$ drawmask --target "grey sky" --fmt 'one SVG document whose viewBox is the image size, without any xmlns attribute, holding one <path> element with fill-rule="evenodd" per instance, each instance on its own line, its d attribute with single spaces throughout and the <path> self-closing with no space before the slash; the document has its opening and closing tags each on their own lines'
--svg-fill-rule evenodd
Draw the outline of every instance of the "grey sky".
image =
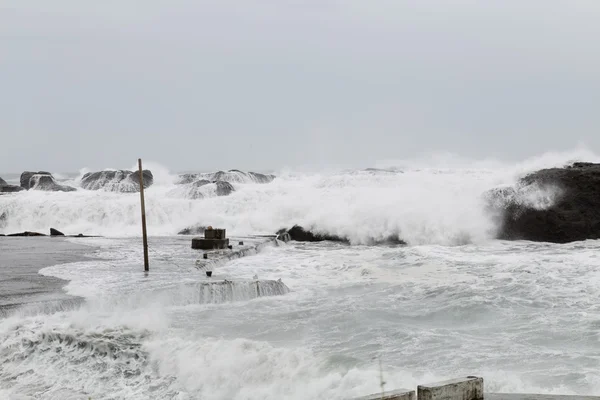
<svg viewBox="0 0 600 400">
<path fill-rule="evenodd" d="M 582 141 L 593 150 L 600 150 L 600 3 L 596 0 L 439 0 L 345 0 L 274 0 L 156 1 L 6 0 L 0 3 L 0 171 L 18 172 L 29 168 L 71 172 L 80 168 L 131 167 L 138 157 L 164 164 L 172 170 L 235 168 L 260 170 L 288 166 L 320 165 L 369 166 L 382 159 L 406 158 L 429 151 L 446 150 L 467 157 L 517 159 L 551 150 L 570 149 Z"/>
</svg>

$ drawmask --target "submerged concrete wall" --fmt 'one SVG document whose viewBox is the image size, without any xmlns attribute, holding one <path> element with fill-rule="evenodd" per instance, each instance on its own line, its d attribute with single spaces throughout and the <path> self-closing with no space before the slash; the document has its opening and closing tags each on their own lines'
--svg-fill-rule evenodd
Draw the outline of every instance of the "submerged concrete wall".
<svg viewBox="0 0 600 400">
<path fill-rule="evenodd" d="M 381 394 L 375 394 L 368 396 L 357 398 L 352 400 L 375 400 L 379 399 L 388 400 L 600 400 L 600 396 L 557 395 L 529 394 L 525 394 L 513 393 L 509 394 L 499 393 L 484 393 L 483 377 L 469 376 L 468 377 L 433 383 L 418 385 L 416 392 L 405 389 L 401 389 Z"/>
<path fill-rule="evenodd" d="M 417 388 L 417 398 L 420 400 L 483 400 L 483 378 L 469 376 L 469 377 L 450 380 L 423 385 L 419 385 Z"/>
<path fill-rule="evenodd" d="M 407 389 L 400 389 L 396 390 L 372 395 L 361 397 L 354 400 L 416 400 L 415 390 L 412 391 Z"/>
<path fill-rule="evenodd" d="M 468 377 L 460 378 L 446 381 L 431 383 L 422 385 L 418 385 L 416 393 L 412 390 L 402 389 L 382 394 L 375 394 L 354 400 L 374 400 L 378 399 L 393 400 L 484 400 L 484 391 L 483 378 L 472 376 Z"/>
</svg>

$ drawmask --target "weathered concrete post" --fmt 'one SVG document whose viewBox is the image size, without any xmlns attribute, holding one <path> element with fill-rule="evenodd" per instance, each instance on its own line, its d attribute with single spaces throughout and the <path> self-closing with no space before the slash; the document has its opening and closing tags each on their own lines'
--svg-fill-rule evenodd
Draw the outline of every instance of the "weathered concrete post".
<svg viewBox="0 0 600 400">
<path fill-rule="evenodd" d="M 141 208 L 142 228 L 143 238 L 144 260 L 144 268 L 146 272 L 149 271 L 148 250 L 147 238 L 145 210 L 144 191 L 143 176 L 142 163 L 141 159 L 138 159 L 139 171 L 140 188 Z"/>
<path fill-rule="evenodd" d="M 204 232 L 204 238 L 200 237 L 196 237 L 192 238 L 191 248 L 195 249 L 210 250 L 225 249 L 229 247 L 229 240 L 226 236 L 226 229 L 213 229 L 212 227 L 208 227 Z"/>
<path fill-rule="evenodd" d="M 468 376 L 468 377 L 422 385 L 417 386 L 417 396 L 418 400 L 483 400 L 484 398 L 483 378 L 472 376 Z"/>
</svg>

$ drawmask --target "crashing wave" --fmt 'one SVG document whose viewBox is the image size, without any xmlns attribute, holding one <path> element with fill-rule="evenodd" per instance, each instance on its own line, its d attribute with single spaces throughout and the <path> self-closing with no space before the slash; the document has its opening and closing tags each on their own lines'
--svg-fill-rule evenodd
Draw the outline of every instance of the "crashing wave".
<svg viewBox="0 0 600 400">
<path fill-rule="evenodd" d="M 236 190 L 231 183 L 222 181 L 213 182 L 203 179 L 188 184 L 180 185 L 169 192 L 169 195 L 176 198 L 199 199 L 223 196 L 228 196 Z"/>
<path fill-rule="evenodd" d="M 200 304 L 218 304 L 231 302 L 246 301 L 262 297 L 276 296 L 285 295 L 291 291 L 281 280 L 266 280 L 240 281 L 222 280 L 224 281 L 203 282 L 174 291 L 165 292 L 164 295 L 169 297 L 171 303 L 177 305 Z"/>
<path fill-rule="evenodd" d="M 52 175 L 48 173 L 32 173 L 26 172 L 22 174 L 27 176 L 25 176 L 27 182 L 25 188 L 29 190 L 50 191 L 54 191 L 69 192 L 76 191 L 76 189 L 72 187 L 58 184 Z M 23 175 L 21 178 L 21 182 L 25 181 Z"/>
<path fill-rule="evenodd" d="M 182 184 L 188 184 L 200 180 L 207 180 L 212 182 L 219 181 L 234 183 L 257 183 L 261 184 L 268 183 L 274 180 L 276 176 L 252 172 L 245 172 L 238 170 L 230 170 L 228 171 L 220 171 L 212 173 L 204 173 L 184 174 L 179 176 L 179 180 L 175 183 Z"/>
</svg>

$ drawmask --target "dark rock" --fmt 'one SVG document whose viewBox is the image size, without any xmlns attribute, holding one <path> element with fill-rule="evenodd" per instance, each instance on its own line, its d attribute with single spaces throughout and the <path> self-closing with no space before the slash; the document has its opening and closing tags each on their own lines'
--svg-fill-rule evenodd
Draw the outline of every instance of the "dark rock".
<svg viewBox="0 0 600 400">
<path fill-rule="evenodd" d="M 201 225 L 197 225 L 195 226 L 189 227 L 182 230 L 177 233 L 180 235 L 200 235 L 204 234 L 206 227 Z"/>
<path fill-rule="evenodd" d="M 284 229 L 285 230 L 280 230 L 277 234 L 276 239 L 280 241 L 286 242 L 286 243 L 292 240 L 290 234 Z"/>
<path fill-rule="evenodd" d="M 6 181 L 1 178 L 0 179 L 0 193 L 9 193 L 18 192 L 26 189 L 19 186 L 13 185 L 8 184 Z"/>
<path fill-rule="evenodd" d="M 116 171 L 103 171 L 84 174 L 80 184 L 82 188 L 89 190 L 98 190 L 103 189 L 108 191 L 128 193 L 133 192 L 139 192 L 140 188 L 140 182 L 139 171 L 133 171 L 120 170 Z M 144 188 L 150 187 L 153 183 L 153 173 L 149 170 L 142 170 L 143 178 Z"/>
<path fill-rule="evenodd" d="M 0 194 L 7 193 L 13 193 L 18 192 L 26 190 L 25 189 L 19 186 L 13 185 L 8 185 L 4 186 L 0 186 Z"/>
<path fill-rule="evenodd" d="M 4 228 L 7 226 L 8 222 L 8 211 L 3 211 L 1 215 L 0 213 L 0 228 Z"/>
<path fill-rule="evenodd" d="M 588 163 L 575 163 L 563 168 L 544 169 L 525 176 L 516 187 L 496 189 L 485 194 L 490 209 L 495 215 L 499 226 L 497 238 L 507 240 L 524 240 L 561 243 L 590 239 L 600 239 L 600 164 Z"/>
<path fill-rule="evenodd" d="M 376 241 L 375 244 L 382 245 L 406 245 L 407 243 L 396 234 L 386 237 L 384 240 L 380 241 Z"/>
<path fill-rule="evenodd" d="M 33 175 L 30 181 L 32 184 L 30 190 L 55 191 L 59 191 L 66 192 L 77 191 L 73 187 L 57 184 L 53 176 L 49 175 Z"/>
<path fill-rule="evenodd" d="M 192 183 L 191 186 L 197 188 L 204 186 L 211 183 L 211 181 L 204 179 L 200 180 L 199 180 Z"/>
<path fill-rule="evenodd" d="M 25 231 L 26 232 L 15 233 L 6 235 L 6 236 L 17 237 L 39 236 L 47 236 L 44 234 L 35 232 Z"/>
<path fill-rule="evenodd" d="M 203 179 L 194 182 L 190 184 L 185 184 L 185 190 L 184 197 L 191 199 L 201 199 L 205 197 L 205 193 L 209 193 L 211 190 L 203 191 L 199 189 L 208 185 L 215 184 L 215 192 L 217 196 L 226 196 L 230 194 L 236 190 L 233 185 L 227 182 L 219 181 L 212 182 L 208 180 Z"/>
<path fill-rule="evenodd" d="M 199 179 L 199 174 L 182 174 L 178 176 L 180 177 L 176 183 L 179 184 L 189 184 Z M 209 183 L 211 181 L 205 180 Z"/>
<path fill-rule="evenodd" d="M 21 174 L 20 181 L 20 186 L 26 190 L 30 190 L 32 186 L 31 179 L 34 175 L 47 175 L 52 176 L 50 172 L 44 171 L 34 172 L 26 171 Z"/>
<path fill-rule="evenodd" d="M 278 237 L 286 233 L 289 235 L 289 239 L 291 240 L 303 242 L 316 242 L 325 241 L 344 242 L 348 242 L 348 239 L 334 235 L 322 234 L 316 234 L 298 225 L 296 225 L 287 231 L 281 229 L 278 233 Z"/>
<path fill-rule="evenodd" d="M 238 170 L 233 169 L 226 173 L 221 173 L 222 177 L 218 180 L 231 181 L 228 179 L 222 179 L 229 177 L 225 174 L 237 174 L 245 177 L 245 183 L 250 183 L 250 182 L 263 184 L 272 182 L 275 178 L 275 175 L 268 174 L 264 174 L 252 172 L 245 172 Z M 231 180 L 234 182 L 236 180 Z"/>
<path fill-rule="evenodd" d="M 37 172 L 31 172 L 27 171 L 22 173 L 20 180 L 22 188 L 29 190 L 54 191 L 61 191 L 66 192 L 75 191 L 76 189 L 72 187 L 58 184 L 55 180 L 53 176 L 48 172 L 43 171 Z"/>
<path fill-rule="evenodd" d="M 84 235 L 80 233 L 81 234 L 73 235 L 65 235 L 65 237 L 76 238 L 94 238 L 101 237 L 103 236 L 93 235 Z"/>
<path fill-rule="evenodd" d="M 216 192 L 218 196 L 225 196 L 229 195 L 236 190 L 234 188 L 229 182 L 222 181 L 218 181 L 214 183 L 217 185 Z"/>
<path fill-rule="evenodd" d="M 53 228 L 50 228 L 50 236 L 66 236 L 63 233 Z"/>
<path fill-rule="evenodd" d="M 298 225 L 293 226 L 290 230 L 282 229 L 277 232 L 277 239 L 286 242 L 293 240 L 303 242 L 313 242 L 330 241 L 344 243 L 349 243 L 350 241 L 348 238 L 335 235 L 323 234 L 319 234 L 305 229 Z M 408 244 L 396 234 L 394 234 L 382 240 L 372 240 L 367 244 L 374 245 L 404 245 Z"/>
</svg>

